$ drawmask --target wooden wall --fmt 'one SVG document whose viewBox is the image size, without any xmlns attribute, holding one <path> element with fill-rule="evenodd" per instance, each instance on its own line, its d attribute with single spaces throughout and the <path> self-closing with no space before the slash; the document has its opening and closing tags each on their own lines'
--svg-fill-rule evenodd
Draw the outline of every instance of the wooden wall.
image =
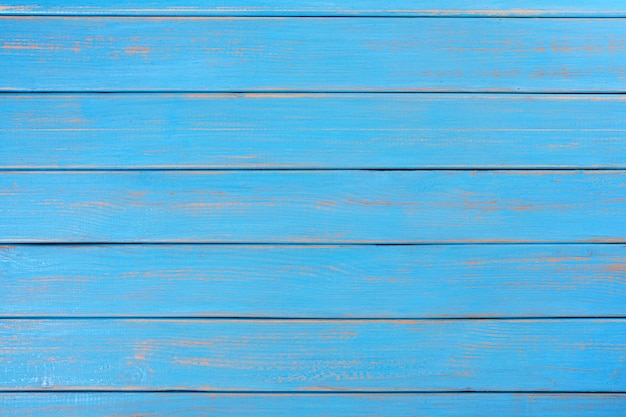
<svg viewBox="0 0 626 417">
<path fill-rule="evenodd" d="M 169 417 L 242 416 L 615 417 L 626 411 L 626 97 L 626 7 L 615 1 L 332 1 L 175 0 L 166 2 L 130 0 L 9 2 L 0 7 L 0 416 Z"/>
</svg>

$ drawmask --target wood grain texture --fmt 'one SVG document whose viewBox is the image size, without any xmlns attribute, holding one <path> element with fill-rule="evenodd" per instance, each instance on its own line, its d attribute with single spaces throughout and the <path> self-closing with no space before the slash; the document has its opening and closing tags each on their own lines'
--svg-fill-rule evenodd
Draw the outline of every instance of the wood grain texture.
<svg viewBox="0 0 626 417">
<path fill-rule="evenodd" d="M 594 92 L 622 92 L 626 90 L 625 61 L 626 24 L 621 19 L 527 19 L 413 18 L 381 19 L 361 18 L 151 18 L 2 17 L 0 21 L 0 91 L 303 91 L 407 91 Z"/>
<path fill-rule="evenodd" d="M 554 0 L 527 0 L 523 2 L 512 0 L 488 0 L 484 1 L 470 0 L 449 0 L 444 2 L 437 0 L 397 0 L 381 2 L 374 0 L 344 1 L 294 0 L 288 2 L 273 0 L 256 1 L 244 0 L 222 0 L 218 2 L 209 2 L 198 0 L 169 0 L 166 4 L 157 1 L 113 0 L 98 3 L 88 0 L 74 0 L 52 1 L 46 0 L 17 2 L 4 0 L 0 8 L 0 14 L 13 15 L 44 14 L 49 15 L 128 15 L 229 16 L 264 16 L 268 15 L 293 16 L 325 15 L 330 16 L 498 16 L 506 17 L 517 16 L 529 17 L 552 16 L 597 16 L 601 17 L 626 16 L 626 6 L 612 0 L 597 0 L 593 2 Z"/>
<path fill-rule="evenodd" d="M 0 95 L 0 168 L 134 168 L 449 168 L 499 168 L 504 167 L 541 168 L 626 168 L 626 130 L 624 126 L 626 99 L 620 96 L 570 95 L 357 94 L 146 94 L 14 95 Z"/>
<path fill-rule="evenodd" d="M 583 395 L 579 394 L 560 395 L 552 394 L 400 394 L 389 395 L 375 394 L 286 394 L 184 394 L 156 393 L 152 394 L 118 393 L 22 393 L 18 394 L 0 394 L 0 411 L 4 417 L 148 417 L 195 417 L 218 416 L 245 417 L 271 416 L 276 417 L 292 417 L 295 411 L 300 417 L 355 417 L 466 417 L 471 416 L 494 417 L 524 416 L 532 417 L 618 417 L 626 406 L 626 396 L 615 394 Z"/>
<path fill-rule="evenodd" d="M 0 4 L 0 243 L 0 415 L 135 417 L 220 415 L 439 416 L 619 416 L 626 407 L 626 245 L 626 186 L 623 93 L 626 89 L 626 8 L 607 0 L 587 4 L 499 1 L 452 0 L 443 7 L 433 0 L 377 2 L 298 0 L 287 5 L 230 0 L 208 5 L 196 0 L 175 0 L 166 4 L 117 0 L 98 5 L 82 0 L 42 1 L 37 4 Z"/>
<path fill-rule="evenodd" d="M 336 390 L 381 391 L 586 391 L 623 392 L 626 388 L 624 368 L 626 340 L 626 321 L 618 319 L 574 320 L 477 320 L 397 321 L 155 320 L 5 320 L 0 326 L 0 388 L 48 390 L 61 389 L 81 390 L 86 389 L 147 390 L 170 389 L 280 391 L 329 391 Z"/>
<path fill-rule="evenodd" d="M 626 228 L 626 173 L 619 171 L 267 171 L 258 172 L 226 171 L 200 171 L 16 172 L 0 172 L 0 240 L 7 243 L 30 242 L 138 242 L 329 243 L 514 242 L 623 242 Z"/>
<path fill-rule="evenodd" d="M 593 317 L 626 316 L 626 247 L 619 245 L 506 245 L 356 246 L 138 245 L 54 246 L 21 245 L 0 247 L 0 274 L 3 290 L 0 294 L 0 317 L 48 316 L 255 317 L 306 317 L 329 318 L 345 317 L 382 318 L 453 317 Z"/>
</svg>

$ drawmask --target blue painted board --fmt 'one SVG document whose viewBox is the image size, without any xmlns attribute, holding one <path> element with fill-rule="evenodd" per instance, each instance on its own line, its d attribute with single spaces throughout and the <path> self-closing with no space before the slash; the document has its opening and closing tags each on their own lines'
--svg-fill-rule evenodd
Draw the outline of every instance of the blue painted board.
<svg viewBox="0 0 626 417">
<path fill-rule="evenodd" d="M 162 15 L 195 16 L 316 16 L 320 15 L 331 16 L 471 16 L 506 17 L 521 16 L 525 17 L 558 16 L 606 17 L 626 16 L 626 6 L 612 0 L 596 0 L 592 2 L 555 0 L 527 0 L 523 2 L 512 0 L 505 1 L 499 0 L 450 0 L 443 2 L 439 0 L 397 0 L 381 2 L 374 0 L 344 1 L 296 0 L 287 2 L 274 0 L 253 1 L 247 0 L 222 0 L 218 2 L 207 2 L 199 0 L 169 0 L 166 4 L 157 1 L 117 0 L 110 0 L 106 2 L 96 2 L 89 0 L 68 0 L 58 1 L 40 0 L 36 2 L 26 1 L 5 0 L 0 7 L 0 14 L 17 15 L 41 14 L 48 15 Z"/>
<path fill-rule="evenodd" d="M 3 17 L 0 21 L 0 91 L 323 91 L 570 92 L 626 92 L 625 59 L 626 26 L 623 19 L 491 19 L 469 18 L 223 18 Z"/>
<path fill-rule="evenodd" d="M 522 416 L 543 417 L 613 417 L 621 415 L 626 406 L 626 396 L 618 394 L 598 394 L 592 395 L 570 394 L 355 394 L 241 394 L 123 393 L 13 393 L 0 395 L 0 413 L 6 417 L 126 417 L 139 416 L 162 417 L 204 417 L 208 416 L 255 417 L 293 417 L 294 413 L 302 417 L 358 417 L 465 417 L 471 416 L 494 417 Z"/>
<path fill-rule="evenodd" d="M 258 4 L 233 0 L 207 5 L 195 0 L 176 0 L 167 4 L 118 0 L 100 5 L 71 0 L 53 4 L 45 0 L 37 4 L 0 4 L 0 128 L 0 242 L 0 350 L 0 415 L 182 415 L 294 415 L 396 415 L 453 416 L 481 415 L 590 416 L 619 415 L 624 408 L 626 328 L 624 305 L 626 274 L 626 171 L 584 168 L 624 169 L 624 100 L 617 94 L 626 91 L 626 9 L 605 0 L 592 4 L 499 1 L 434 3 L 397 0 L 381 5 L 369 0 L 345 3 L 298 0 L 285 6 L 271 0 Z M 474 170 L 470 168 L 567 168 L 571 170 Z M 416 168 L 420 171 L 370 171 L 363 168 Z M 407 243 L 419 245 L 385 246 L 377 243 Z M 579 93 L 591 95 L 511 93 Z"/>
<path fill-rule="evenodd" d="M 7 243 L 30 242 L 134 242 L 328 243 L 543 242 L 624 242 L 626 227 L 626 173 L 619 171 L 259 171 L 88 171 L 6 172 L 0 173 L 0 241 Z"/>
<path fill-rule="evenodd" d="M 492 95 L 432 94 L 133 94 L 17 95 L 7 94 L 0 97 L 0 168 L 87 168 L 91 169 L 158 168 L 334 168 L 538 168 L 626 168 L 626 131 L 625 127 L 626 98 L 618 95 Z"/>
<path fill-rule="evenodd" d="M 313 317 L 321 318 L 354 317 L 366 318 L 467 317 L 611 317 L 626 317 L 626 248 L 622 245 L 464 245 L 404 246 L 140 245 L 18 245 L 0 247 L 0 316 L 113 317 L 117 316 L 184 317 Z"/>
<path fill-rule="evenodd" d="M 214 391 L 429 391 L 578 391 L 625 392 L 626 375 L 623 371 L 626 343 L 626 319 L 517 320 L 354 321 L 250 320 L 68 320 L 4 320 L 0 327 L 0 388 L 52 391 L 93 389 L 138 390 L 182 389 Z"/>
</svg>

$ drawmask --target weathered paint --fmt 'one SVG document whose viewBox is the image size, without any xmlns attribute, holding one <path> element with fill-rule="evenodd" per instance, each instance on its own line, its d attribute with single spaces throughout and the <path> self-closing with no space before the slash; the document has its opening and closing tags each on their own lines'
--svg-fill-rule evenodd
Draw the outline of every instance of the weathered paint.
<svg viewBox="0 0 626 417">
<path fill-rule="evenodd" d="M 492 417 L 515 416 L 550 417 L 613 417 L 621 415 L 626 406 L 626 396 L 617 394 L 462 394 L 338 394 L 334 393 L 318 394 L 252 394 L 114 393 L 22 393 L 18 394 L 0 394 L 0 413 L 6 417 L 169 417 L 204 417 L 208 416 L 255 417 L 263 416 L 284 417 L 293 417 L 294 413 L 302 417 L 357 417 L 462 417 L 475 416 Z"/>
<path fill-rule="evenodd" d="M 448 0 L 444 2 L 440 0 L 391 0 L 383 2 L 376 0 L 343 1 L 311 0 L 293 0 L 288 2 L 273 0 L 254 1 L 246 0 L 221 0 L 217 2 L 209 2 L 198 0 L 170 0 L 166 3 L 156 1 L 114 0 L 99 3 L 83 0 L 72 0 L 54 1 L 46 0 L 17 2 L 4 0 L 0 8 L 0 14 L 13 15 L 30 15 L 34 14 L 55 15 L 162 15 L 191 16 L 270 16 L 274 15 L 285 16 L 453 16 L 525 17 L 557 16 L 606 17 L 626 16 L 626 6 L 613 0 L 596 0 L 592 2 L 557 0 L 527 0 L 523 2 L 512 0 Z"/>
<path fill-rule="evenodd" d="M 455 18 L 269 18 L 1 17 L 0 22 L 0 91 L 232 91 L 236 92 L 269 91 L 328 91 L 565 92 L 622 92 L 626 90 L 625 59 L 626 26 L 623 19 L 489 19 Z"/>
<path fill-rule="evenodd" d="M 82 0 L 0 4 L 0 183 L 0 318 L 0 415 L 15 416 L 313 416 L 619 416 L 625 408 L 624 350 L 626 346 L 625 281 L 626 180 L 624 176 L 624 99 L 618 93 L 626 92 L 626 10 L 618 2 L 512 1 L 345 1 L 296 0 L 292 2 L 226 0 L 209 4 L 195 0 L 86 2 Z M 390 247 L 380 243 L 419 243 Z"/>
<path fill-rule="evenodd" d="M 214 171 L 87 171 L 7 172 L 0 172 L 0 241 L 8 243 L 29 242 L 115 242 L 309 243 L 566 242 L 626 242 L 626 173 L 619 171 Z"/>
<path fill-rule="evenodd" d="M 142 94 L 14 95 L 0 95 L 0 168 L 87 168 L 91 169 L 206 168 L 334 168 L 547 168 L 626 168 L 626 98 L 619 95 L 528 95 L 392 94 Z"/>
<path fill-rule="evenodd" d="M 3 290 L 0 294 L 0 316 L 114 317 L 119 316 L 164 317 L 312 317 L 325 318 L 350 317 L 373 318 L 466 317 L 626 317 L 626 248 L 621 245 L 473 245 L 393 246 L 149 245 L 17 245 L 0 247 L 0 273 Z"/>
<path fill-rule="evenodd" d="M 171 389 L 257 391 L 482 391 L 567 391 L 626 392 L 626 375 L 623 371 L 626 333 L 626 319 L 517 320 L 395 320 L 389 321 L 213 320 L 122 320 L 69 320 L 8 320 L 0 324 L 0 388 L 39 390 L 150 390 Z"/>
</svg>

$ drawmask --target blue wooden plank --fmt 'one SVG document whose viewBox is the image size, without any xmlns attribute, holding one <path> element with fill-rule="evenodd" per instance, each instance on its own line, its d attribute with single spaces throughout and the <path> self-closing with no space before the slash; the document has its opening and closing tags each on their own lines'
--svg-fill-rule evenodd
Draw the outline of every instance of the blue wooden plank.
<svg viewBox="0 0 626 417">
<path fill-rule="evenodd" d="M 621 319 L 571 320 L 491 320 L 381 321 L 217 320 L 68 320 L 5 320 L 0 327 L 1 352 L 0 388 L 18 390 L 74 390 L 93 389 L 138 390 L 181 389 L 231 391 L 331 391 L 335 390 L 380 391 L 587 391 L 622 392 L 626 390 L 626 375 L 623 370 L 626 341 L 626 321 Z"/>
<path fill-rule="evenodd" d="M 84 0 L 66 0 L 60 1 L 40 0 L 36 2 L 26 1 L 5 0 L 0 8 L 0 13 L 11 15 L 43 14 L 50 15 L 128 15 L 229 16 L 245 15 L 250 16 L 278 15 L 283 16 L 308 16 L 312 15 L 341 16 L 498 16 L 506 17 L 517 16 L 529 17 L 550 16 L 626 16 L 626 8 L 622 3 L 611 0 L 596 0 L 592 2 L 557 0 L 527 0 L 522 3 L 514 0 L 450 0 L 443 2 L 439 0 L 395 0 L 382 2 L 375 0 L 344 1 L 294 0 L 288 2 L 273 0 L 254 1 L 246 0 L 222 0 L 218 2 L 209 2 L 198 0 L 169 0 L 166 4 L 157 1 L 113 0 L 98 3 Z"/>
<path fill-rule="evenodd" d="M 542 242 L 624 242 L 626 226 L 626 174 L 621 171 L 259 171 L 157 171 L 145 172 L 123 171 L 81 171 L 13 172 L 0 172 L 0 240 L 7 243 L 30 242 L 162 242 L 305 243 Z"/>
<path fill-rule="evenodd" d="M 353 94 L 146 94 L 12 95 L 0 95 L 0 167 L 7 168 L 374 168 L 443 168 L 560 167 L 613 168 L 626 167 L 626 130 L 624 126 L 626 99 L 621 96 L 571 95 Z"/>
<path fill-rule="evenodd" d="M 626 62 L 623 58 L 626 27 L 622 19 L 548 19 L 401 18 L 393 19 L 346 18 L 138 18 L 4 17 L 0 20 L 0 91 L 236 91 L 384 91 L 621 92 L 626 90 Z"/>
<path fill-rule="evenodd" d="M 129 245 L 47 246 L 20 245 L 0 247 L 0 272 L 4 288 L 0 296 L 0 317 L 83 316 L 110 317 L 118 316 L 185 317 L 314 317 L 320 318 L 353 317 L 370 318 L 463 317 L 589 317 L 626 316 L 626 247 L 619 245 L 495 245 L 365 246 Z"/>
<path fill-rule="evenodd" d="M 367 417 L 463 417 L 472 416 L 495 417 L 529 416 L 538 417 L 613 417 L 621 415 L 626 406 L 626 396 L 617 394 L 600 394 L 594 395 L 572 394 L 565 395 L 547 394 L 341 394 L 220 394 L 142 393 L 21 393 L 17 394 L 0 394 L 0 411 L 4 417 L 126 417 L 139 416 L 162 417 L 205 417 L 209 416 L 256 417 L 262 416 L 291 417 L 296 413 L 302 417 L 352 417 L 356 416 Z"/>
</svg>

